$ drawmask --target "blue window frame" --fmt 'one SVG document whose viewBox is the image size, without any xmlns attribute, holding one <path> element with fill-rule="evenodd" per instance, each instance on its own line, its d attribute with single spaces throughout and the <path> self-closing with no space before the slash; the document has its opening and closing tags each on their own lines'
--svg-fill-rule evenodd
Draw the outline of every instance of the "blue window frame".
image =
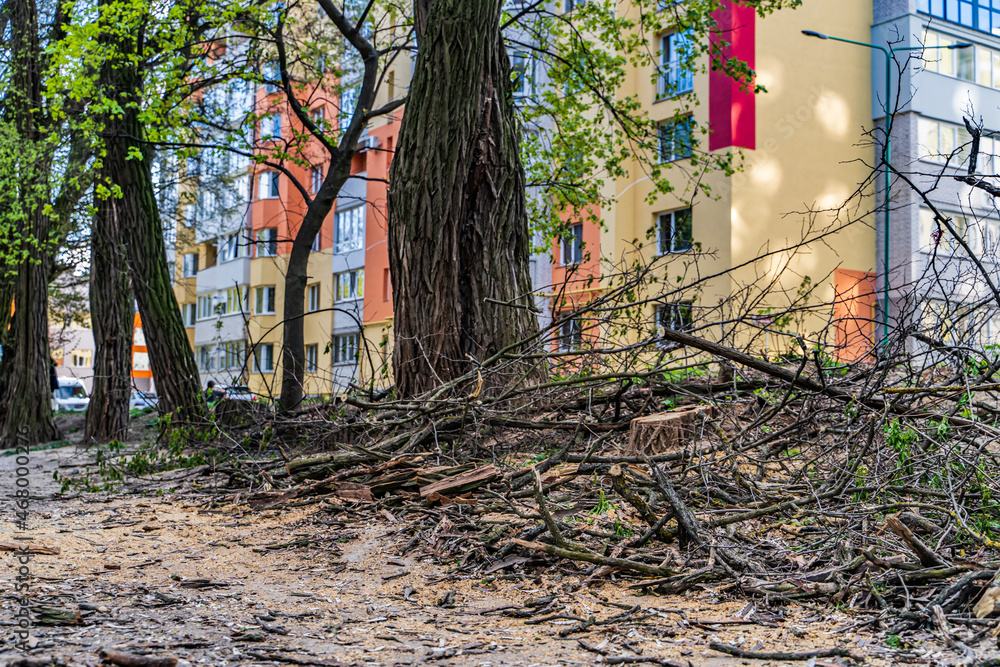
<svg viewBox="0 0 1000 667">
<path fill-rule="evenodd" d="M 917 7 L 919 12 L 950 22 L 960 24 L 983 32 L 1000 35 L 1000 0 L 917 0 Z"/>
</svg>

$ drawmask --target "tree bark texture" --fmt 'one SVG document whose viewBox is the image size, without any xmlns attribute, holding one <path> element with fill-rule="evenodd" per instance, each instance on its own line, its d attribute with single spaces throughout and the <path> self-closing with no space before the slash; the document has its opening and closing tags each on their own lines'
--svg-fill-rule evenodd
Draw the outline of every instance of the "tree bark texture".
<svg viewBox="0 0 1000 667">
<path fill-rule="evenodd" d="M 92 327 L 95 343 L 94 382 L 86 417 L 85 442 L 103 443 L 127 437 L 129 421 L 129 401 L 131 390 L 131 353 L 133 316 L 132 301 L 125 246 L 117 212 L 117 199 L 95 201 L 97 209 L 93 222 L 91 236 L 90 295 Z"/>
<path fill-rule="evenodd" d="M 4 387 L 3 404 L 6 410 L 0 435 L 0 444 L 5 447 L 51 441 L 59 438 L 51 410 L 51 362 L 48 339 L 48 280 L 52 259 L 49 243 L 52 224 L 41 197 L 29 196 L 29 215 L 20 232 L 21 239 L 35 244 L 36 250 L 19 262 L 13 282 L 15 310 L 4 350 L 4 368 L 9 374 Z M 40 140 L 42 52 L 40 48 L 38 14 L 34 0 L 12 0 L 6 5 L 10 22 L 10 86 L 3 103 L 19 134 L 27 144 L 37 146 Z M 29 171 L 40 181 L 50 176 L 44 165 L 37 165 Z M 23 191 L 34 194 L 43 183 L 26 183 Z"/>
<path fill-rule="evenodd" d="M 414 0 L 419 48 L 390 177 L 389 208 L 389 255 L 394 307 L 394 374 L 399 396 L 416 396 L 471 370 L 475 364 L 537 332 L 537 319 L 533 313 L 529 269 L 530 240 L 525 201 L 525 179 L 519 153 L 519 135 L 511 95 L 510 65 L 502 41 L 500 22 L 502 0 Z M 545 370 L 527 371 L 530 377 L 539 377 Z"/>
<path fill-rule="evenodd" d="M 131 54 L 142 54 L 141 30 L 123 35 L 113 48 L 120 56 L 113 64 L 113 77 L 109 78 L 105 95 L 117 99 L 122 111 L 106 117 L 103 171 L 110 184 L 120 187 L 122 196 L 116 200 L 117 223 L 122 230 L 127 230 L 126 255 L 158 395 L 160 412 L 175 412 L 180 419 L 192 418 L 198 407 L 199 374 L 185 330 L 181 313 L 173 291 L 160 218 L 151 175 L 151 156 L 137 108 L 143 85 L 141 71 L 128 59 Z"/>
</svg>

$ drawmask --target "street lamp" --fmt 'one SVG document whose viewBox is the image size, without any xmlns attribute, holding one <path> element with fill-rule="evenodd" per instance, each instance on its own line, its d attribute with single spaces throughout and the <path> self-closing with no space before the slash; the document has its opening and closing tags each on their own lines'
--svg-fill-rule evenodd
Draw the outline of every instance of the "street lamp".
<svg viewBox="0 0 1000 667">
<path fill-rule="evenodd" d="M 946 46 L 938 46 L 894 47 L 890 45 L 884 46 L 840 38 L 809 30 L 802 30 L 803 35 L 824 40 L 832 40 L 879 50 L 885 55 L 885 94 L 884 98 L 885 130 L 885 195 L 883 265 L 884 270 L 882 319 L 883 329 L 883 348 L 888 344 L 889 334 L 889 264 L 890 232 L 890 210 L 889 201 L 891 181 L 891 63 L 896 52 L 903 51 L 921 51 L 925 49 L 946 49 L 950 50 L 970 48 L 974 45 L 970 43 L 958 43 Z"/>
</svg>

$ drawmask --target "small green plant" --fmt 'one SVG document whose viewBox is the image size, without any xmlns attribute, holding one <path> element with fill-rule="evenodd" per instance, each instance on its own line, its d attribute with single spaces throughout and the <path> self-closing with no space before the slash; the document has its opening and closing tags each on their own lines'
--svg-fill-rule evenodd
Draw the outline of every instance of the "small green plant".
<svg viewBox="0 0 1000 667">
<path fill-rule="evenodd" d="M 615 519 L 613 532 L 617 535 L 623 537 L 630 537 L 634 535 L 634 532 L 630 524 L 619 519 Z"/>
<path fill-rule="evenodd" d="M 903 649 L 903 643 L 899 635 L 895 634 L 891 634 L 886 636 L 885 642 L 888 647 L 895 649 Z"/>
<path fill-rule="evenodd" d="M 898 419 L 893 419 L 885 428 L 886 439 L 887 443 L 896 453 L 900 471 L 908 475 L 912 474 L 911 453 L 911 449 L 917 438 L 917 433 L 908 427 L 901 425 Z"/>
<path fill-rule="evenodd" d="M 607 500 L 603 489 L 599 489 L 599 496 L 597 505 L 589 511 L 590 514 L 595 515 L 600 515 L 605 513 L 614 508 L 614 505 Z"/>
</svg>

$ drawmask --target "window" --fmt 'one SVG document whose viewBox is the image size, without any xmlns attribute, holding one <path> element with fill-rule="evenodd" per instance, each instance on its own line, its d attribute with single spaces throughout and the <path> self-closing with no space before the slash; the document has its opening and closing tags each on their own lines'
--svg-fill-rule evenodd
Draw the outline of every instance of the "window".
<svg viewBox="0 0 1000 667">
<path fill-rule="evenodd" d="M 311 252 L 319 252 L 321 249 L 321 238 L 322 234 L 320 232 L 315 235 L 311 247 Z"/>
<path fill-rule="evenodd" d="M 257 233 L 257 257 L 277 256 L 277 243 L 278 237 L 276 228 L 261 229 Z"/>
<path fill-rule="evenodd" d="M 276 290 L 275 286 L 266 286 L 262 287 L 257 287 L 255 291 L 255 314 L 260 315 L 270 315 L 275 313 L 275 308 Z"/>
<path fill-rule="evenodd" d="M 944 300 L 927 300 L 923 305 L 920 324 L 923 333 L 950 346 L 961 342 L 969 335 L 970 321 L 968 309 Z"/>
<path fill-rule="evenodd" d="M 244 255 L 244 245 L 242 241 L 242 233 L 238 232 L 232 234 L 221 236 L 218 241 L 217 250 L 218 263 L 222 263 L 237 259 Z"/>
<path fill-rule="evenodd" d="M 359 333 L 351 333 L 349 334 L 337 335 L 333 337 L 333 364 L 342 364 L 355 363 L 358 355 L 359 339 Z"/>
<path fill-rule="evenodd" d="M 679 302 L 677 303 L 662 304 L 656 306 L 655 315 L 658 335 L 662 336 L 662 332 L 666 330 L 681 331 L 690 331 L 692 328 L 692 304 L 689 302 Z"/>
<path fill-rule="evenodd" d="M 273 363 L 274 359 L 273 355 L 274 351 L 274 346 L 270 343 L 257 345 L 255 356 L 255 372 L 260 373 L 268 373 L 273 372 L 274 367 Z"/>
<path fill-rule="evenodd" d="M 559 350 L 563 352 L 577 350 L 582 347 L 583 333 L 582 326 L 579 318 L 574 317 L 567 320 L 560 325 L 559 334 Z"/>
<path fill-rule="evenodd" d="M 657 99 L 663 99 L 693 91 L 693 72 L 685 67 L 685 59 L 689 54 L 689 37 L 684 33 L 665 34 L 661 39 L 661 49 L 657 88 Z"/>
<path fill-rule="evenodd" d="M 209 294 L 205 295 L 199 296 L 197 300 L 197 316 L 199 320 L 210 318 L 214 315 L 213 300 L 213 295 Z"/>
<path fill-rule="evenodd" d="M 324 123 L 325 117 L 325 109 L 321 107 L 312 111 L 312 117 L 313 121 L 317 126 L 322 127 Z"/>
<path fill-rule="evenodd" d="M 183 209 L 184 226 L 189 227 L 193 227 L 197 221 L 197 205 L 193 204 L 186 204 Z"/>
<path fill-rule="evenodd" d="M 918 122 L 919 144 L 918 148 L 921 159 L 941 163 L 949 162 L 952 166 L 959 166 L 964 163 L 970 152 L 972 139 L 965 127 L 921 117 Z M 977 172 L 982 173 L 988 169 L 992 169 L 994 162 L 994 154 L 1000 146 L 989 136 L 981 138 L 979 162 L 977 164 Z"/>
<path fill-rule="evenodd" d="M 307 298 L 307 312 L 317 312 L 320 308 L 320 284 L 313 284 L 308 287 Z"/>
<path fill-rule="evenodd" d="M 365 210 L 366 206 L 362 205 L 342 211 L 338 209 L 334 219 L 334 253 L 342 253 L 362 249 L 364 240 Z"/>
<path fill-rule="evenodd" d="M 214 370 L 215 360 L 215 356 L 214 351 L 211 346 L 200 346 L 198 349 L 198 365 L 200 370 L 209 372 Z"/>
<path fill-rule="evenodd" d="M 279 173 L 275 171 L 264 171 L 259 176 L 258 199 L 279 198 Z"/>
<path fill-rule="evenodd" d="M 978 46 L 976 47 L 977 63 L 977 82 L 981 85 L 996 88 L 1000 88 L 1000 52 Z"/>
<path fill-rule="evenodd" d="M 950 22 L 957 23 L 987 33 L 996 33 L 1000 28 L 1000 4 L 994 0 L 953 0 L 917 0 L 917 8 L 919 12 L 932 15 Z"/>
<path fill-rule="evenodd" d="M 515 99 L 522 99 L 528 97 L 533 94 L 534 67 L 534 62 L 530 55 L 522 52 L 514 52 L 511 57 L 512 92 Z"/>
<path fill-rule="evenodd" d="M 71 355 L 71 365 L 75 367 L 90 367 L 92 364 L 92 358 L 93 350 L 85 350 L 73 349 Z"/>
<path fill-rule="evenodd" d="M 678 120 L 665 122 L 660 124 L 658 130 L 659 155 L 661 164 L 690 157 L 692 153 L 694 120 L 688 116 Z"/>
<path fill-rule="evenodd" d="M 318 193 L 323 183 L 323 171 L 322 167 L 318 166 L 311 169 L 311 192 L 314 194 Z"/>
<path fill-rule="evenodd" d="M 182 314 L 185 326 L 189 328 L 194 327 L 197 319 L 197 303 L 186 303 L 182 305 Z"/>
<path fill-rule="evenodd" d="M 585 4 L 586 4 L 586 0 L 564 0 L 564 12 L 569 12 Z"/>
<path fill-rule="evenodd" d="M 311 373 L 316 373 L 318 368 L 318 345 L 312 344 L 314 345 L 307 345 L 305 349 L 306 357 L 306 372 Z"/>
<path fill-rule="evenodd" d="M 657 254 L 662 254 L 685 252 L 692 249 L 692 210 L 688 208 L 672 212 L 663 213 L 658 216 L 657 235 Z"/>
<path fill-rule="evenodd" d="M 261 140 L 279 140 L 282 135 L 282 118 L 280 114 L 274 114 L 266 116 L 261 119 Z"/>
<path fill-rule="evenodd" d="M 949 254 L 965 252 L 958 240 L 943 225 L 939 226 L 934 218 L 934 214 L 928 209 L 921 209 L 919 214 L 920 230 L 920 236 L 919 243 L 922 250 L 929 253 L 935 251 L 939 254 Z M 981 224 L 974 220 L 970 220 L 960 215 L 953 215 L 943 212 L 951 218 L 951 225 L 955 231 L 969 246 L 972 251 L 977 254 L 982 253 L 984 248 L 988 249 L 997 242 L 994 236 L 998 228 L 996 220 L 983 220 Z"/>
<path fill-rule="evenodd" d="M 186 278 L 194 277 L 198 272 L 199 256 L 195 253 L 190 253 L 183 256 L 182 276 Z"/>
<path fill-rule="evenodd" d="M 350 125 L 354 113 L 357 107 L 358 101 L 360 94 L 360 87 L 356 86 L 346 88 L 342 91 L 338 119 L 338 126 L 341 132 L 346 131 Z"/>
<path fill-rule="evenodd" d="M 577 224 L 571 226 L 568 234 L 563 237 L 561 241 L 562 245 L 562 265 L 568 265 L 577 264 L 583 260 L 583 224 Z"/>
<path fill-rule="evenodd" d="M 264 64 L 261 74 L 265 81 L 264 86 L 265 93 L 270 94 L 278 92 L 280 81 L 280 74 L 278 64 L 272 60 Z"/>
<path fill-rule="evenodd" d="M 227 342 L 222 345 L 222 357 L 220 361 L 220 369 L 241 369 L 244 363 L 246 346 L 244 341 L 237 341 L 233 342 Z"/>
<path fill-rule="evenodd" d="M 234 287 L 226 290 L 219 296 L 225 295 L 224 300 L 220 297 L 220 313 L 222 315 L 245 312 L 246 310 L 246 298 L 248 291 L 246 287 Z"/>
<path fill-rule="evenodd" d="M 361 298 L 364 296 L 364 269 L 360 269 L 337 274 L 335 275 L 335 302 L 339 302 Z"/>
<path fill-rule="evenodd" d="M 948 48 L 956 43 L 955 39 L 929 31 L 924 37 L 923 44 L 926 48 L 918 53 L 924 62 L 924 70 L 930 71 L 971 81 L 975 80 L 975 50 L 971 48 L 953 50 Z"/>
</svg>

